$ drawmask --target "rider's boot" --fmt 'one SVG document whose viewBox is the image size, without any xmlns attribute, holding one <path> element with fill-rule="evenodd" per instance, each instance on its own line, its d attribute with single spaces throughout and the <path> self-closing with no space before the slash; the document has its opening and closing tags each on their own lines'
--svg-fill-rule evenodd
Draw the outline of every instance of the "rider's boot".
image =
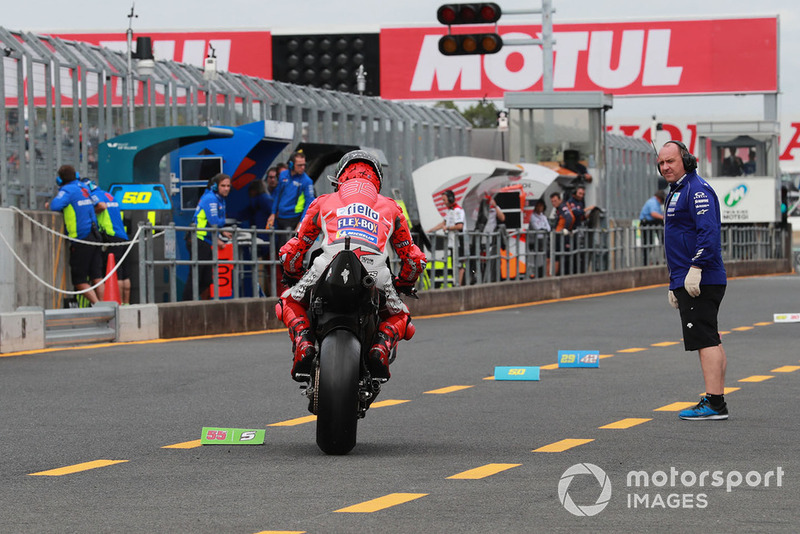
<svg viewBox="0 0 800 534">
<path fill-rule="evenodd" d="M 389 370 L 389 363 L 390 355 L 400 339 L 411 339 L 416 329 L 410 324 L 410 315 L 406 313 L 401 313 L 390 316 L 379 324 L 375 342 L 369 353 L 367 364 L 370 373 L 373 378 L 384 379 L 388 380 L 391 376 Z"/>
<path fill-rule="evenodd" d="M 310 328 L 310 322 L 305 307 L 301 304 L 289 297 L 282 299 L 276 307 L 276 313 L 288 328 L 289 337 L 292 341 L 293 364 L 291 374 L 293 379 L 300 382 L 308 380 L 308 376 L 313 369 L 313 361 L 316 355 L 316 347 L 313 333 Z"/>
</svg>

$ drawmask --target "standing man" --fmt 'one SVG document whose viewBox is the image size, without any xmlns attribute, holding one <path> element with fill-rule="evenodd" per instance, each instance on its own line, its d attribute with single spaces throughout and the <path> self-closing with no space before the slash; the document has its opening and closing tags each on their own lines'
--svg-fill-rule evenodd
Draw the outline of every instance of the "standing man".
<svg viewBox="0 0 800 534">
<path fill-rule="evenodd" d="M 108 251 L 104 253 L 104 264 L 107 265 L 108 255 L 113 253 L 117 267 L 117 276 L 121 305 L 130 305 L 131 282 L 128 267 L 128 257 L 123 261 L 119 261 L 125 251 L 125 246 L 118 246 L 129 241 L 119 204 L 111 194 L 101 189 L 92 180 L 83 180 L 84 184 L 89 190 L 94 205 L 99 228 L 104 242 L 117 244 L 119 245 L 110 247 Z"/>
<path fill-rule="evenodd" d="M 554 271 L 555 275 L 566 274 L 571 274 L 572 255 L 571 252 L 571 231 L 575 227 L 576 219 L 568 202 L 562 200 L 560 193 L 554 191 L 550 196 L 551 204 L 555 210 L 555 249 L 556 255 L 555 260 Z M 564 260 L 564 273 L 560 273 L 561 261 L 562 256 Z"/>
<path fill-rule="evenodd" d="M 270 196 L 271 199 L 273 195 L 278 184 L 278 167 L 270 167 L 267 172 L 265 179 L 267 192 Z"/>
<path fill-rule="evenodd" d="M 273 193 L 273 200 L 272 213 L 268 220 L 268 227 L 274 226 L 279 230 L 296 230 L 304 216 L 310 204 L 315 198 L 314 185 L 312 180 L 306 173 L 306 156 L 301 152 L 295 152 L 290 156 L 288 168 L 278 175 L 278 184 Z M 279 237 L 275 247 L 280 247 L 286 240 Z"/>
<path fill-rule="evenodd" d="M 224 227 L 226 218 L 226 198 L 230 192 L 231 186 L 231 179 L 227 174 L 219 173 L 209 180 L 209 185 L 200 199 L 193 215 L 192 224 L 196 226 L 197 250 L 197 260 L 210 262 L 213 258 L 212 246 L 217 246 L 220 250 L 225 246 L 232 235 L 229 231 L 218 232 L 216 241 L 214 237 L 216 233 L 207 231 L 211 226 Z M 213 282 L 213 265 L 198 265 L 198 291 L 201 299 L 206 300 L 210 298 L 210 287 Z M 192 270 L 191 266 L 183 294 L 182 300 L 187 301 L 193 299 L 193 287 Z M 191 255 L 191 233 L 187 231 L 187 247 Z"/>
<path fill-rule="evenodd" d="M 679 418 L 686 420 L 728 420 L 728 411 L 724 398 L 724 386 L 727 361 L 718 330 L 718 310 L 725 293 L 727 281 L 721 253 L 721 219 L 718 198 L 709 184 L 696 173 L 697 160 L 680 141 L 668 141 L 660 150 L 658 156 L 658 170 L 670 186 L 666 201 L 665 234 L 665 253 L 670 274 L 669 303 L 680 311 L 685 350 L 698 352 L 705 385 L 705 395 L 695 407 L 679 412 Z"/>
<path fill-rule="evenodd" d="M 642 240 L 643 261 L 643 265 L 648 265 L 648 254 L 652 248 L 655 242 L 659 227 L 663 226 L 664 221 L 663 204 L 666 196 L 663 190 L 659 190 L 655 192 L 654 196 L 647 200 L 640 211 L 640 228 Z"/>
<path fill-rule="evenodd" d="M 63 165 L 58 169 L 56 181 L 60 188 L 50 204 L 51 211 L 61 211 L 68 236 L 71 240 L 70 245 L 70 267 L 72 283 L 78 291 L 83 291 L 87 299 L 93 304 L 103 299 L 103 284 L 99 285 L 96 290 L 91 288 L 89 280 L 96 286 L 103 279 L 101 243 L 93 202 L 89 191 L 77 178 L 77 173 L 72 165 Z"/>
<path fill-rule="evenodd" d="M 464 280 L 465 268 L 463 259 L 464 247 L 464 237 L 466 233 L 466 219 L 465 212 L 461 206 L 456 202 L 456 197 L 453 191 L 449 189 L 442 192 L 441 198 L 445 205 L 446 209 L 444 220 L 435 226 L 429 229 L 427 233 L 432 233 L 442 229 L 448 234 L 448 247 L 451 258 L 456 250 L 457 251 L 459 268 L 459 285 L 464 285 Z"/>
</svg>

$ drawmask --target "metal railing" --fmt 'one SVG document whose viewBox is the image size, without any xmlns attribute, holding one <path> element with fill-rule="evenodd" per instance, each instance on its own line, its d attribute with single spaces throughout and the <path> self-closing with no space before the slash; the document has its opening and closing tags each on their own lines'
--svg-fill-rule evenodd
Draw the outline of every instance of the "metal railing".
<svg viewBox="0 0 800 534">
<path fill-rule="evenodd" d="M 427 266 L 417 285 L 418 291 L 433 290 L 459 286 L 613 271 L 665 265 L 662 227 L 642 228 L 632 226 L 619 228 L 580 228 L 568 234 L 553 232 L 510 230 L 500 227 L 493 233 L 470 232 L 454 236 L 456 240 L 451 242 L 447 235 L 439 233 L 427 237 L 431 246 L 426 246 Z M 191 271 L 190 299 L 197 300 L 200 295 L 198 277 L 201 266 L 211 266 L 214 290 L 209 298 L 236 298 L 256 296 L 278 296 L 280 288 L 279 281 L 281 274 L 276 243 L 285 241 L 292 232 L 287 230 L 269 230 L 235 227 L 205 228 L 214 243 L 222 232 L 231 232 L 227 257 L 221 258 L 219 247 L 213 247 L 211 260 L 199 260 L 195 227 L 143 225 L 145 230 L 139 233 L 139 291 L 141 303 L 181 301 L 183 278 L 178 275 L 182 267 L 184 275 Z M 788 229 L 779 226 L 738 225 L 722 227 L 723 261 L 781 259 L 790 257 L 792 251 L 786 248 Z M 180 260 L 177 253 L 179 242 L 188 242 L 188 256 Z M 398 272 L 397 258 L 389 260 L 393 271 Z M 162 287 L 158 297 L 157 287 L 160 283 Z"/>
</svg>

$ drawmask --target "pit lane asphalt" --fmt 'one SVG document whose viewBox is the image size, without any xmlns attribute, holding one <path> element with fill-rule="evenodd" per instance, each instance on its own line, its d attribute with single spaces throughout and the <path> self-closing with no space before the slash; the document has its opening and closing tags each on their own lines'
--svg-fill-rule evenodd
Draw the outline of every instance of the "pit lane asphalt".
<svg viewBox="0 0 800 534">
<path fill-rule="evenodd" d="M 289 376 L 288 337 L 280 332 L 44 352 L 0 358 L 0 529 L 4 532 L 187 532 L 192 531 L 345 533 L 374 530 L 390 533 L 459 532 L 796 532 L 800 513 L 797 399 L 800 393 L 799 324 L 773 324 L 773 313 L 800 312 L 800 276 L 731 279 L 719 319 L 728 360 L 727 382 L 730 420 L 723 422 L 680 422 L 675 411 L 654 411 L 675 402 L 695 402 L 703 389 L 697 354 L 683 351 L 678 314 L 668 306 L 664 287 L 459 315 L 416 319 L 417 336 L 401 344 L 393 375 L 377 401 L 405 401 L 372 408 L 359 425 L 359 443 L 349 456 L 328 458 L 316 449 L 313 422 L 288 426 L 269 426 L 307 416 L 306 403 Z M 573 516 L 559 501 L 559 483 L 568 467 L 591 463 L 606 472 L 612 493 L 605 508 L 595 516 Z M 543 366 L 554 363 L 559 349 L 601 351 L 600 369 L 542 369 L 540 381 L 505 382 L 488 380 L 496 365 Z M 266 445 L 163 448 L 175 444 L 194 445 L 204 426 L 266 428 Z M 576 475 L 563 493 L 578 507 L 594 505 L 601 494 L 601 483 L 590 475 Z M 98 460 L 120 462 L 59 476 L 34 474 Z M 592 440 L 560 452 L 532 452 L 567 439 Z M 646 472 L 652 485 L 635 488 L 628 476 L 631 471 Z M 712 486 L 713 471 L 732 484 L 741 472 L 741 486 L 730 488 Z M 647 420 L 626 429 L 599 428 L 629 418 Z M 684 484 L 708 471 L 704 486 Z M 661 473 L 677 473 L 661 487 Z M 762 481 L 768 471 L 775 472 L 767 488 Z M 470 469 L 487 468 L 474 479 Z M 756 376 L 773 378 L 742 382 Z"/>
</svg>

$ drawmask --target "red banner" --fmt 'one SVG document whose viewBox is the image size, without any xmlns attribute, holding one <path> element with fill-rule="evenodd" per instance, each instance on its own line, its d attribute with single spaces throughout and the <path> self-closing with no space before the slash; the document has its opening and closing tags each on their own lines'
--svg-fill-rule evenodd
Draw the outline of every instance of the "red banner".
<svg viewBox="0 0 800 534">
<path fill-rule="evenodd" d="M 554 25 L 554 51 L 553 84 L 556 91 L 599 91 L 619 95 L 661 95 L 778 92 L 778 19 L 774 17 L 742 19 L 626 22 Z M 541 91 L 543 67 L 541 46 L 535 45 L 508 45 L 494 55 L 444 56 L 438 52 L 438 39 L 447 32 L 446 27 L 385 29 L 381 30 L 381 97 L 388 99 L 414 99 L 437 100 L 501 98 L 506 91 Z M 541 38 L 541 26 L 499 26 L 498 31 L 505 40 Z M 477 30 L 471 25 L 467 31 L 459 29 L 458 34 L 494 30 L 490 28 Z"/>
</svg>

